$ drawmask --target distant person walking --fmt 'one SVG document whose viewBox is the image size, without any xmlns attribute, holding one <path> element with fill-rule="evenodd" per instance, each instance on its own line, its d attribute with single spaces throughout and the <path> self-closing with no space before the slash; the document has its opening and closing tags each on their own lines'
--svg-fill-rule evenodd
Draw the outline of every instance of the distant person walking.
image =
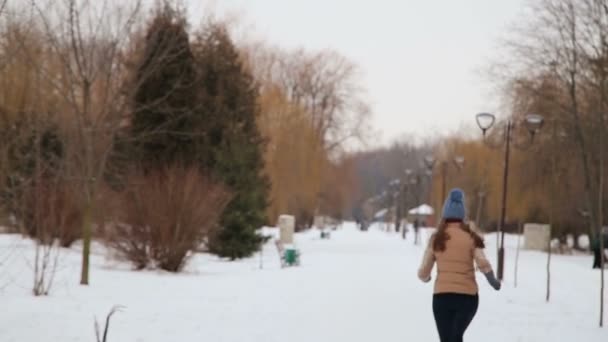
<svg viewBox="0 0 608 342">
<path fill-rule="evenodd" d="M 437 276 L 434 287 L 433 304 L 433 311 L 439 336 L 441 342 L 462 342 L 464 333 L 476 314 L 479 302 L 478 287 L 475 277 L 475 263 L 485 276 L 489 283 L 495 290 L 499 290 L 501 286 L 500 282 L 496 279 L 490 263 L 486 258 L 483 250 L 485 246 L 482 238 L 465 223 L 465 197 L 463 191 L 459 189 L 452 189 L 444 205 L 441 222 L 436 232 L 431 236 L 418 272 L 418 277 L 424 282 L 429 282 L 431 278 L 431 272 L 435 263 L 437 264 Z"/>
<path fill-rule="evenodd" d="M 419 242 L 419 233 L 420 223 L 418 219 L 419 218 L 416 218 L 413 225 L 414 229 L 415 236 L 414 241 L 415 239 L 414 244 L 416 244 L 416 246 Z"/>
<path fill-rule="evenodd" d="M 594 256 L 593 265 L 593 269 L 601 269 L 602 256 L 604 259 L 604 263 L 608 262 L 608 258 L 606 255 L 606 249 L 608 249 L 608 232 L 603 232 L 599 234 L 598 233 L 599 237 L 592 238 L 591 243 L 591 248 L 593 252 Z M 601 250 L 600 242 L 600 238 L 604 239 L 603 243 L 604 251 Z"/>
</svg>

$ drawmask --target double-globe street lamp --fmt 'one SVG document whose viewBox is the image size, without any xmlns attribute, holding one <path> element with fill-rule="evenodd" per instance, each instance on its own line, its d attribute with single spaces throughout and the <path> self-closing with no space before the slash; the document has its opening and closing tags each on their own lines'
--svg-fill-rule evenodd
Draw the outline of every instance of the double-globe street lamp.
<svg viewBox="0 0 608 342">
<path fill-rule="evenodd" d="M 402 177 L 395 179 L 389 183 L 388 187 L 389 191 L 392 195 L 393 203 L 392 203 L 395 210 L 395 229 L 398 233 L 401 229 L 401 222 L 405 212 L 406 208 L 406 195 L 409 191 L 409 179 L 412 174 L 412 169 L 405 169 L 404 172 L 405 177 Z M 405 239 L 405 233 L 404 236 Z"/>
<path fill-rule="evenodd" d="M 439 162 L 441 169 L 440 168 L 441 175 L 441 197 L 438 202 L 440 207 L 442 201 L 446 198 L 447 194 L 447 180 L 448 168 L 450 164 L 450 160 L 443 160 Z M 424 162 L 427 169 L 427 173 L 432 181 L 433 170 L 436 166 L 437 162 L 433 156 L 428 156 L 424 158 Z M 465 159 L 463 156 L 454 156 L 451 161 L 458 171 L 460 171 L 464 168 Z M 437 210 L 438 218 L 442 210 Z M 431 192 L 429 189 L 429 193 Z"/>
<path fill-rule="evenodd" d="M 398 215 L 397 232 L 399 232 L 399 228 L 402 223 L 404 217 L 407 217 L 407 198 L 410 191 L 409 187 L 410 181 L 409 179 L 413 173 L 411 169 L 407 168 L 404 172 L 405 177 L 401 179 L 399 193 Z M 407 227 L 405 226 L 401 228 L 402 230 L 402 236 L 404 240 L 406 236 Z"/>
<path fill-rule="evenodd" d="M 500 240 L 497 253 L 497 273 L 499 281 L 503 279 L 504 269 L 504 229 L 506 214 L 507 191 L 509 171 L 510 150 L 512 143 L 512 133 L 516 127 L 520 127 L 521 123 L 527 129 L 530 139 L 530 145 L 533 141 L 535 136 L 542 127 L 545 119 L 540 115 L 536 114 L 528 114 L 521 120 L 508 119 L 503 123 L 505 131 L 504 140 L 500 143 L 504 145 L 504 152 L 503 179 L 502 189 L 501 212 L 498 228 L 498 233 L 500 236 Z M 495 115 L 488 113 L 480 113 L 476 115 L 476 120 L 478 125 L 482 131 L 485 143 L 487 143 L 486 134 L 489 129 L 493 127 L 496 121 Z M 526 148 L 523 146 L 519 146 L 512 144 L 517 147 Z"/>
<path fill-rule="evenodd" d="M 413 223 L 414 233 L 414 244 L 418 246 L 419 240 L 420 217 L 421 215 L 420 211 L 421 205 L 421 193 L 423 190 L 423 182 L 425 174 L 428 175 L 429 171 L 425 169 L 424 164 L 422 169 L 414 174 L 412 176 L 407 183 L 408 191 L 412 196 L 413 201 L 415 208 L 419 211 L 413 215 L 415 218 Z M 409 209 L 407 212 L 409 213 Z"/>
</svg>

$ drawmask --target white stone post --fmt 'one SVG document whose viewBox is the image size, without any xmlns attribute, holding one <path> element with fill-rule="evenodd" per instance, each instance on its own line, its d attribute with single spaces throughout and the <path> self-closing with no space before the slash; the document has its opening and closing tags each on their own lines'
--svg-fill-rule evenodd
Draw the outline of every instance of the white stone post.
<svg viewBox="0 0 608 342">
<path fill-rule="evenodd" d="M 278 220 L 278 224 L 280 233 L 280 242 L 284 245 L 293 244 L 293 240 L 295 228 L 295 217 L 290 215 L 281 215 Z"/>
<path fill-rule="evenodd" d="M 525 223 L 524 228 L 524 249 L 529 250 L 547 251 L 548 249 L 551 231 L 550 226 L 551 225 L 545 224 Z"/>
</svg>

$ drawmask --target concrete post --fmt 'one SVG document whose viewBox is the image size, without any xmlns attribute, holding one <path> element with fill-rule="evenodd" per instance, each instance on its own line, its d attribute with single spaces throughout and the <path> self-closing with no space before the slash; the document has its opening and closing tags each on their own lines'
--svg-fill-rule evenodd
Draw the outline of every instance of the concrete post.
<svg viewBox="0 0 608 342">
<path fill-rule="evenodd" d="M 550 225 L 544 224 L 526 223 L 524 226 L 524 249 L 530 250 L 547 251 L 548 249 L 551 231 L 550 229 Z"/>
<path fill-rule="evenodd" d="M 284 245 L 293 244 L 293 239 L 295 228 L 295 217 L 290 215 L 281 215 L 278 220 L 278 224 L 280 232 L 280 242 Z"/>
</svg>

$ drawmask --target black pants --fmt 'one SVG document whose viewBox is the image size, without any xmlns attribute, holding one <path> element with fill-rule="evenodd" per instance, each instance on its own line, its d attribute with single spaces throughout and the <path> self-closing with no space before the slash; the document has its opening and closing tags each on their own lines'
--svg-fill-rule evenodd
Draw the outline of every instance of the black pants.
<svg viewBox="0 0 608 342">
<path fill-rule="evenodd" d="M 599 250 L 600 249 L 594 249 L 593 253 L 594 253 L 593 269 L 599 268 L 601 268 L 601 254 Z"/>
<path fill-rule="evenodd" d="M 439 294 L 435 294 L 433 298 L 433 311 L 436 323 L 441 342 L 462 342 L 464 333 L 476 314 L 478 308 L 479 300 L 478 295 L 471 295 L 451 293 L 443 293 Z"/>
</svg>

